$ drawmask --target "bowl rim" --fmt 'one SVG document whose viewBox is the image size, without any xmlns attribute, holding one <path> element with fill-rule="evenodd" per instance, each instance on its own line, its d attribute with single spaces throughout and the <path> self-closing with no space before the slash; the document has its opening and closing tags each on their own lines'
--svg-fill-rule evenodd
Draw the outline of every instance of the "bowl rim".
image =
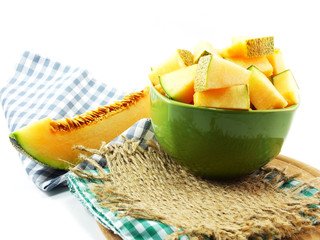
<svg viewBox="0 0 320 240">
<path fill-rule="evenodd" d="M 154 92 L 157 96 L 159 98 L 163 101 L 167 102 L 169 104 L 182 107 L 193 109 L 200 109 L 210 111 L 220 112 L 241 113 L 248 113 L 252 114 L 261 113 L 270 113 L 285 112 L 289 112 L 294 111 L 299 107 L 300 103 L 295 104 L 288 107 L 279 109 L 259 110 L 243 110 L 229 109 L 213 108 L 205 107 L 201 107 L 190 104 L 179 102 L 172 99 L 170 99 L 164 96 L 157 91 L 152 84 L 151 85 L 150 83 L 152 92 Z"/>
</svg>

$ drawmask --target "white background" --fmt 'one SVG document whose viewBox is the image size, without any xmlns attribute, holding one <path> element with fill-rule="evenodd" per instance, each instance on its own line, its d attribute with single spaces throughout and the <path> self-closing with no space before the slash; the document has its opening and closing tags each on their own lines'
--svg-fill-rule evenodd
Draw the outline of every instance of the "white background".
<svg viewBox="0 0 320 240">
<path fill-rule="evenodd" d="M 287 65 L 292 71 L 300 87 L 301 104 L 282 150 L 283 154 L 307 163 L 312 166 L 320 169 L 319 145 L 320 123 L 319 115 L 320 81 L 319 75 L 320 65 L 320 36 L 320 16 L 317 1 L 246 1 L 200 1 L 138 1 L 103 1 L 91 0 L 19 1 L 11 0 L 7 2 L 0 0 L 0 88 L 11 78 L 22 53 L 27 50 L 66 64 L 85 68 L 98 80 L 123 88 L 143 87 L 148 84 L 147 75 L 151 67 L 163 60 L 177 48 L 193 49 L 194 44 L 199 40 L 207 40 L 217 48 L 228 46 L 233 35 L 254 35 L 259 36 L 274 35 L 275 45 L 282 50 Z M 97 239 L 104 239 L 94 220 L 76 199 L 66 190 L 47 193 L 38 190 L 27 176 L 17 154 L 8 141 L 9 133 L 2 109 L 0 109 L 0 187 L 1 239 Z"/>
</svg>

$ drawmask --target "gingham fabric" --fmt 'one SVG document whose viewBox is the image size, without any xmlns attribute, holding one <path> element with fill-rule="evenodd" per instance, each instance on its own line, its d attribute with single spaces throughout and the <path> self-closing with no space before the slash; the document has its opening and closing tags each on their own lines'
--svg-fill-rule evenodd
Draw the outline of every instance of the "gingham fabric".
<svg viewBox="0 0 320 240">
<path fill-rule="evenodd" d="M 28 124 L 33 121 L 46 117 L 57 119 L 68 117 L 83 113 L 87 111 L 123 98 L 126 93 L 104 84 L 97 81 L 91 77 L 88 71 L 78 68 L 74 68 L 29 52 L 24 52 L 21 59 L 16 68 L 15 74 L 0 91 L 0 99 L 6 120 L 7 119 L 9 131 L 12 132 Z M 27 173 L 38 188 L 47 191 L 59 186 L 66 186 L 66 171 L 58 170 L 43 166 L 19 154 L 23 165 Z"/>
</svg>

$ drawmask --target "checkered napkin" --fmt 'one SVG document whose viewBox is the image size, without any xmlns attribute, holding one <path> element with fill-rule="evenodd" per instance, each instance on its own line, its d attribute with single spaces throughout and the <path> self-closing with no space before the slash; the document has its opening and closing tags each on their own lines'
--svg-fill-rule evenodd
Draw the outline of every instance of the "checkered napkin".
<svg viewBox="0 0 320 240">
<path fill-rule="evenodd" d="M 33 121 L 46 117 L 57 119 L 76 115 L 123 98 L 127 93 L 121 92 L 116 89 L 96 81 L 91 77 L 87 71 L 77 68 L 73 68 L 29 52 L 25 52 L 17 66 L 16 71 L 13 77 L 0 91 L 1 104 L 3 108 L 10 132 L 12 132 L 28 124 Z M 95 196 L 91 193 L 87 187 L 88 181 L 80 178 L 73 174 L 41 165 L 27 158 L 19 153 L 23 165 L 36 186 L 45 191 L 48 191 L 60 186 L 66 186 L 68 177 L 68 185 L 72 194 L 76 196 L 97 220 L 105 227 L 112 230 L 126 240 L 131 239 L 164 239 L 166 235 L 173 233 L 177 229 L 155 221 L 141 220 L 137 220 L 129 217 L 121 218 L 116 217 L 117 214 L 100 207 L 97 203 Z M 146 146 L 146 142 L 150 139 L 154 139 L 154 135 L 151 129 L 151 123 L 150 119 L 142 119 L 127 130 L 122 134 L 129 139 L 134 138 L 141 139 L 142 146 Z M 106 160 L 96 155 L 91 156 L 103 166 L 106 166 Z M 94 171 L 91 166 L 84 162 L 77 167 L 90 171 Z M 122 138 L 118 137 L 110 143 L 121 142 Z"/>
<path fill-rule="evenodd" d="M 13 132 L 26 125 L 34 121 L 47 117 L 54 119 L 58 119 L 66 117 L 71 117 L 75 115 L 81 114 L 87 111 L 123 98 L 127 94 L 97 81 L 91 77 L 88 71 L 78 68 L 74 68 L 29 52 L 24 52 L 13 76 L 0 91 L 0 100 L 8 126 L 10 132 Z M 54 169 L 39 164 L 20 154 L 19 155 L 23 165 L 27 173 L 38 188 L 47 191 L 59 186 L 66 186 L 66 171 Z"/>
</svg>

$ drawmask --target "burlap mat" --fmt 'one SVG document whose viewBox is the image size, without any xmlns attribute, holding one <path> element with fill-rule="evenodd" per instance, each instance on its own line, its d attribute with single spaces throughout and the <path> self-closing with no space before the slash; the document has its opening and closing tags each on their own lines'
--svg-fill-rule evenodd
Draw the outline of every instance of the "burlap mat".
<svg viewBox="0 0 320 240">
<path fill-rule="evenodd" d="M 103 147 L 99 150 L 89 150 L 82 147 L 77 148 L 100 155 L 107 160 L 110 172 L 106 172 L 96 163 L 92 159 L 82 156 L 87 161 L 96 166 L 99 174 L 93 175 L 79 169 L 71 170 L 81 177 L 102 179 L 101 184 L 94 184 L 93 188 L 102 206 L 107 207 L 112 211 L 120 211 L 119 217 L 128 215 L 137 218 L 157 220 L 169 225 L 175 226 L 182 229 L 168 237 L 176 240 L 180 235 L 187 234 L 192 238 L 202 238 L 209 237 L 215 239 L 272 239 L 290 237 L 299 232 L 307 231 L 314 227 L 315 220 L 320 218 L 320 210 L 309 206 L 319 204 L 319 194 L 309 197 L 304 197 L 300 193 L 310 186 L 304 184 L 285 190 L 282 186 L 295 176 L 287 176 L 285 172 L 270 168 L 263 168 L 246 177 L 230 181 L 211 181 L 198 178 L 191 174 L 182 167 L 171 160 L 167 154 L 154 144 L 147 150 L 142 149 L 137 141 L 125 139 L 125 144 Z"/>
</svg>

